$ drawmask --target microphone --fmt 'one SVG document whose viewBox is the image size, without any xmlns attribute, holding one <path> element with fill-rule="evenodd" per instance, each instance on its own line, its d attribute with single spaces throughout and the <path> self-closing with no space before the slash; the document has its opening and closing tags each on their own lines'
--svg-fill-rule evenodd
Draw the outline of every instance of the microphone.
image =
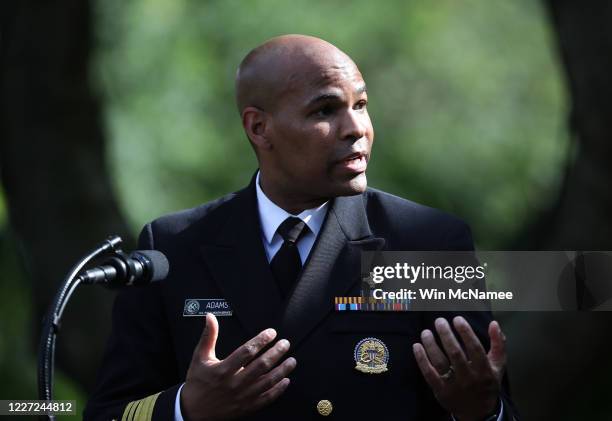
<svg viewBox="0 0 612 421">
<path fill-rule="evenodd" d="M 162 280 L 166 277 L 169 271 L 169 262 L 164 254 L 156 250 L 137 250 L 128 255 L 122 252 L 117 252 L 100 266 L 95 267 L 86 271 L 79 276 L 82 283 L 87 284 L 102 284 L 108 287 L 112 288 L 124 286 L 142 286 Z"/>
</svg>

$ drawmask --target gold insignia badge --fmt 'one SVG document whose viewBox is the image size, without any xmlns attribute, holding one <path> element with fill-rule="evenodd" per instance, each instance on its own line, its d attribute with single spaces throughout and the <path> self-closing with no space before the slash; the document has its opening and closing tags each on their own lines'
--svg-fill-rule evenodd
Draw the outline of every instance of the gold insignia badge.
<svg viewBox="0 0 612 421">
<path fill-rule="evenodd" d="M 356 346 L 354 352 L 354 357 L 356 364 L 355 369 L 364 373 L 373 374 L 378 374 L 388 371 L 387 365 L 389 358 L 389 353 L 385 344 L 380 339 L 370 337 L 361 340 Z"/>
<path fill-rule="evenodd" d="M 332 403 L 328 400 L 320 400 L 317 404 L 317 410 L 319 414 L 323 416 L 327 416 L 330 415 L 333 409 Z"/>
</svg>

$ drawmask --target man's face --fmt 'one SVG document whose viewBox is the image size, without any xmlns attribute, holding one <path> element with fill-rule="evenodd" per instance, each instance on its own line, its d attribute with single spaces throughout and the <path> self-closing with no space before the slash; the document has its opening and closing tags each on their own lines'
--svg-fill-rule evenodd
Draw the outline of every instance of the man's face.
<svg viewBox="0 0 612 421">
<path fill-rule="evenodd" d="M 364 79 L 351 60 L 338 58 L 316 69 L 291 75 L 287 87 L 271 115 L 269 137 L 273 147 L 270 163 L 279 187 L 286 192 L 312 199 L 361 194 L 366 189 L 367 183 L 365 172 L 370 155 L 374 134 L 367 108 L 367 96 Z"/>
</svg>

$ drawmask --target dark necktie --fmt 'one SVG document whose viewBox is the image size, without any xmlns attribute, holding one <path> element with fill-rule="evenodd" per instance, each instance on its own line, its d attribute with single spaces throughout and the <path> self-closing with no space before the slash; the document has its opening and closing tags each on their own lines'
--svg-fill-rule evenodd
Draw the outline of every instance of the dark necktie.
<svg viewBox="0 0 612 421">
<path fill-rule="evenodd" d="M 288 217 L 279 227 L 277 231 L 284 241 L 281 247 L 271 261 L 271 269 L 280 289 L 282 297 L 287 298 L 302 268 L 300 256 L 298 249 L 297 244 L 301 236 L 308 232 L 308 227 L 302 220 L 296 217 Z"/>
</svg>

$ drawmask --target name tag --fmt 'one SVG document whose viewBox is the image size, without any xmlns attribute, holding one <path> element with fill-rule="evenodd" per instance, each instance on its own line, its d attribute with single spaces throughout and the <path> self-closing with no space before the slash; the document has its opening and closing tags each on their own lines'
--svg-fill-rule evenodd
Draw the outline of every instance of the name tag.
<svg viewBox="0 0 612 421">
<path fill-rule="evenodd" d="M 233 311 L 227 301 L 227 300 L 220 298 L 215 298 L 213 299 L 186 299 L 183 312 L 183 317 L 191 317 L 204 316 L 208 313 L 211 313 L 218 317 L 229 316 L 233 316 Z"/>
</svg>

